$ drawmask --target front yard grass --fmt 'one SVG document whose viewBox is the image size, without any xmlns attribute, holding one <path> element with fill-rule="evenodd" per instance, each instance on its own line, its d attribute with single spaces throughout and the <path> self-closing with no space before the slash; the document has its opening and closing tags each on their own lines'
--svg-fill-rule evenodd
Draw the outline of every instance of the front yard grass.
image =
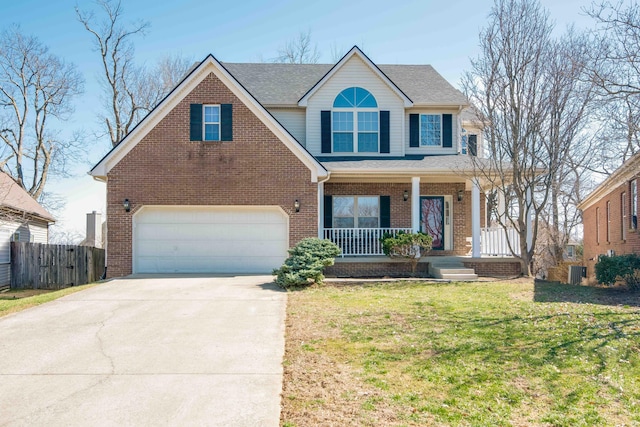
<svg viewBox="0 0 640 427">
<path fill-rule="evenodd" d="M 96 285 L 97 283 L 90 284 L 65 288 L 60 290 L 33 290 L 27 289 L 0 293 L 0 317 L 42 304 Z"/>
<path fill-rule="evenodd" d="M 447 426 L 640 426 L 640 294 L 610 289 L 566 285 L 519 279 L 514 281 L 437 284 L 409 282 L 341 287 L 315 287 L 289 293 L 286 328 L 285 375 L 282 400 L 281 426 L 407 426 L 424 425 Z"/>
</svg>

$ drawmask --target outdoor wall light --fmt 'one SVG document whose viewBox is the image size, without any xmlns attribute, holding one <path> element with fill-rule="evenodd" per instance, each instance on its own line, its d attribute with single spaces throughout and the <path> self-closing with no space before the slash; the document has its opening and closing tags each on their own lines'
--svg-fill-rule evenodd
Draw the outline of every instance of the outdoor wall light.
<svg viewBox="0 0 640 427">
<path fill-rule="evenodd" d="M 129 199 L 124 199 L 123 204 L 123 206 L 126 212 L 130 212 L 131 208 L 131 205 Z"/>
<path fill-rule="evenodd" d="M 409 193 L 408 190 L 405 190 L 403 195 L 403 199 L 405 202 L 408 201 L 409 197 Z"/>
<path fill-rule="evenodd" d="M 458 202 L 464 201 L 463 200 L 464 192 L 463 190 L 459 190 L 457 193 L 457 198 Z"/>
<path fill-rule="evenodd" d="M 299 212 L 300 210 L 300 204 L 299 200 L 296 199 L 294 203 L 294 207 L 296 212 Z"/>
</svg>

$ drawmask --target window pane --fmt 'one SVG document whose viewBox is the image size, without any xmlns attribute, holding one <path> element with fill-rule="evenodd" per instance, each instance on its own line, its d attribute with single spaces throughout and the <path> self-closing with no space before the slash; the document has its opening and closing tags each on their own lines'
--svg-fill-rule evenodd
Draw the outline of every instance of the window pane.
<svg viewBox="0 0 640 427">
<path fill-rule="evenodd" d="M 355 106 L 363 108 L 377 108 L 377 103 L 374 97 L 366 90 L 362 88 L 358 87 L 355 90 Z"/>
<path fill-rule="evenodd" d="M 336 217 L 338 218 L 334 218 L 334 228 L 354 228 L 354 218 L 352 217 Z"/>
<path fill-rule="evenodd" d="M 210 123 L 214 122 L 218 123 L 220 121 L 220 117 L 219 106 L 205 106 L 204 109 L 205 115 L 204 120 L 206 123 Z"/>
<path fill-rule="evenodd" d="M 358 220 L 358 228 L 378 228 L 378 218 L 376 217 L 372 218 L 366 217 L 359 217 Z"/>
<path fill-rule="evenodd" d="M 333 132 L 348 131 L 353 131 L 353 112 L 333 112 Z"/>
<path fill-rule="evenodd" d="M 333 217 L 354 217 L 354 198 L 352 197 L 335 196 L 333 199 Z"/>
<path fill-rule="evenodd" d="M 358 152 L 378 152 L 378 133 L 377 132 L 373 133 L 358 133 Z"/>
<path fill-rule="evenodd" d="M 219 124 L 205 124 L 205 135 L 204 140 L 209 141 L 216 141 L 220 139 L 219 132 Z"/>
<path fill-rule="evenodd" d="M 423 146 L 441 146 L 441 115 L 420 115 L 421 124 L 420 128 L 421 144 Z"/>
<path fill-rule="evenodd" d="M 358 217 L 378 217 L 379 207 L 379 197 L 374 197 L 367 196 L 365 197 L 357 197 L 358 207 Z"/>
<path fill-rule="evenodd" d="M 337 133 L 337 132 L 333 134 L 334 141 L 333 142 L 333 152 L 353 152 L 353 133 Z"/>
<path fill-rule="evenodd" d="M 378 112 L 358 112 L 358 131 L 362 132 L 363 131 L 371 131 L 378 132 Z"/>
</svg>

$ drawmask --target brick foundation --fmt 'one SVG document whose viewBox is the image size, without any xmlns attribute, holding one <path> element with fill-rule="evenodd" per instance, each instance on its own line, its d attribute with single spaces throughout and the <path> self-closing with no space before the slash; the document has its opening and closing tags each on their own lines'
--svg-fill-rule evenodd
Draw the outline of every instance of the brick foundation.
<svg viewBox="0 0 640 427">
<path fill-rule="evenodd" d="M 478 276 L 485 277 L 509 277 L 520 276 L 522 271 L 520 262 L 517 260 L 495 260 L 463 261 L 464 266 L 468 268 L 473 268 Z"/>
<path fill-rule="evenodd" d="M 411 277 L 411 264 L 404 262 L 338 262 L 332 266 L 325 268 L 325 275 L 328 277 L 352 277 L 356 278 L 379 277 Z M 428 263 L 424 262 L 418 264 L 416 276 L 421 277 L 428 277 Z"/>
</svg>

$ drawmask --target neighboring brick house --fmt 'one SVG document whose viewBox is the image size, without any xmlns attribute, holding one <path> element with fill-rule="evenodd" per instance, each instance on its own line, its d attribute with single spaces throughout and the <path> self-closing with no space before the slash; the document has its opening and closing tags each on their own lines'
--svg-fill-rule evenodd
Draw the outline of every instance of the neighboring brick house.
<svg viewBox="0 0 640 427">
<path fill-rule="evenodd" d="M 583 259 L 586 264 L 588 277 L 593 280 L 595 276 L 594 266 L 600 255 L 617 254 L 640 253 L 640 236 L 638 230 L 638 190 L 640 174 L 640 152 L 631 157 L 592 192 L 585 199 L 579 206 L 583 213 L 584 245 Z"/>
<path fill-rule="evenodd" d="M 328 238 L 340 245 L 347 261 L 381 256 L 379 238 L 385 231 L 424 230 L 434 235 L 434 255 L 474 255 L 474 264 L 480 263 L 480 230 L 484 222 L 484 200 L 479 184 L 474 184 L 471 156 L 482 153 L 481 126 L 462 116 L 467 104 L 465 97 L 428 65 L 376 65 L 355 46 L 337 64 L 254 64 L 220 63 L 211 55 L 201 62 L 147 117 L 91 170 L 92 176 L 107 183 L 107 260 L 109 277 L 138 273 L 205 272 L 268 272 L 285 260 L 287 249 L 306 236 Z M 513 269 L 513 259 L 493 270 Z"/>
</svg>

